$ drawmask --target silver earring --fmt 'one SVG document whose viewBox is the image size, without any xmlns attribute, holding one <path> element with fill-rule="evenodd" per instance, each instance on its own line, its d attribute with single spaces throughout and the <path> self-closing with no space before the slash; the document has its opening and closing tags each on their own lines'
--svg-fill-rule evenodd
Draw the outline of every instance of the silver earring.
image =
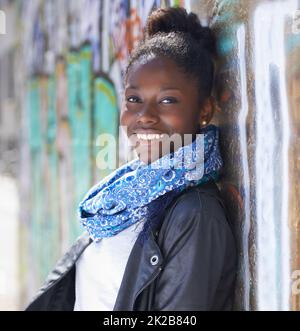
<svg viewBox="0 0 300 331">
<path fill-rule="evenodd" d="M 203 122 L 202 120 L 202 124 L 203 126 L 207 124 L 208 123 L 204 120 Z"/>
</svg>

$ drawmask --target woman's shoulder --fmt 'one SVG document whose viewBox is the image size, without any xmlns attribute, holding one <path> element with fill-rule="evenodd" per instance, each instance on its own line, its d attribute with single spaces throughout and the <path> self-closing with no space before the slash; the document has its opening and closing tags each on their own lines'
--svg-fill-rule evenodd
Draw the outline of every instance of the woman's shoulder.
<svg viewBox="0 0 300 331">
<path fill-rule="evenodd" d="M 177 252 L 181 248 L 186 251 L 191 251 L 196 250 L 202 254 L 209 256 L 211 253 L 211 249 L 216 250 L 221 254 L 225 254 L 233 259 L 235 258 L 236 247 L 233 229 L 227 216 L 227 213 L 221 197 L 221 193 L 216 183 L 211 182 L 196 187 L 192 187 L 183 192 L 174 202 L 167 211 L 159 232 L 159 244 L 165 254 L 168 254 L 176 248 Z"/>
<path fill-rule="evenodd" d="M 218 222 L 221 227 L 227 227 L 230 225 L 224 202 L 217 184 L 213 181 L 210 181 L 201 185 L 188 188 L 177 197 L 168 209 L 165 216 L 164 225 L 165 229 L 177 227 L 183 228 L 194 222 L 200 222 L 208 224 L 210 222 Z"/>
<path fill-rule="evenodd" d="M 192 213 L 215 212 L 213 213 L 220 212 L 225 213 L 225 205 L 221 195 L 221 193 L 216 183 L 212 180 L 208 182 L 201 185 L 190 187 L 183 191 L 175 200 L 171 207 L 172 211 L 180 212 L 184 212 L 188 211 L 190 215 Z"/>
</svg>

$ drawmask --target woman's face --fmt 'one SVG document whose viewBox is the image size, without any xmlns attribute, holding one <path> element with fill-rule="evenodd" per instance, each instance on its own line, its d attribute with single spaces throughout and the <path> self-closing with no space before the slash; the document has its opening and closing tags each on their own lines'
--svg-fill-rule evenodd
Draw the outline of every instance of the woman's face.
<svg viewBox="0 0 300 331">
<path fill-rule="evenodd" d="M 152 162 L 170 152 L 170 136 L 183 138 L 185 134 L 196 134 L 199 125 L 204 119 L 208 123 L 212 115 L 212 108 L 210 98 L 205 101 L 201 108 L 199 101 L 198 87 L 195 80 L 190 78 L 182 72 L 175 62 L 170 59 L 163 57 L 157 57 L 144 63 L 136 63 L 131 67 L 126 80 L 121 112 L 121 125 L 127 127 L 127 134 L 133 145 L 141 161 L 148 163 Z"/>
</svg>

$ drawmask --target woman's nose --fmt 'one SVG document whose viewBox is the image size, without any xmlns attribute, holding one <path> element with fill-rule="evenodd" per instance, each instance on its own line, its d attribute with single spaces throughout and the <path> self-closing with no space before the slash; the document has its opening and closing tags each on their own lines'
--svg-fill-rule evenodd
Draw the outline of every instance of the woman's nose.
<svg viewBox="0 0 300 331">
<path fill-rule="evenodd" d="M 159 120 L 159 119 L 156 108 L 152 106 L 147 105 L 149 106 L 142 107 L 144 108 L 141 110 L 137 119 L 137 123 L 142 124 L 154 124 L 158 122 Z"/>
</svg>

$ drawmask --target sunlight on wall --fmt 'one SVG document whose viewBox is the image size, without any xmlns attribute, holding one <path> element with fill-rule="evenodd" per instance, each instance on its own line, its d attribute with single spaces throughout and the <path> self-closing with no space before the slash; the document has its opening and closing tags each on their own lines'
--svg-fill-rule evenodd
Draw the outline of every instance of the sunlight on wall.
<svg viewBox="0 0 300 331">
<path fill-rule="evenodd" d="M 19 291 L 18 286 L 18 267 L 19 263 L 18 246 L 18 216 L 19 206 L 17 189 L 17 185 L 15 181 L 9 177 L 0 176 L 0 253 L 0 310 L 14 310 L 18 309 L 18 295 Z"/>
</svg>

